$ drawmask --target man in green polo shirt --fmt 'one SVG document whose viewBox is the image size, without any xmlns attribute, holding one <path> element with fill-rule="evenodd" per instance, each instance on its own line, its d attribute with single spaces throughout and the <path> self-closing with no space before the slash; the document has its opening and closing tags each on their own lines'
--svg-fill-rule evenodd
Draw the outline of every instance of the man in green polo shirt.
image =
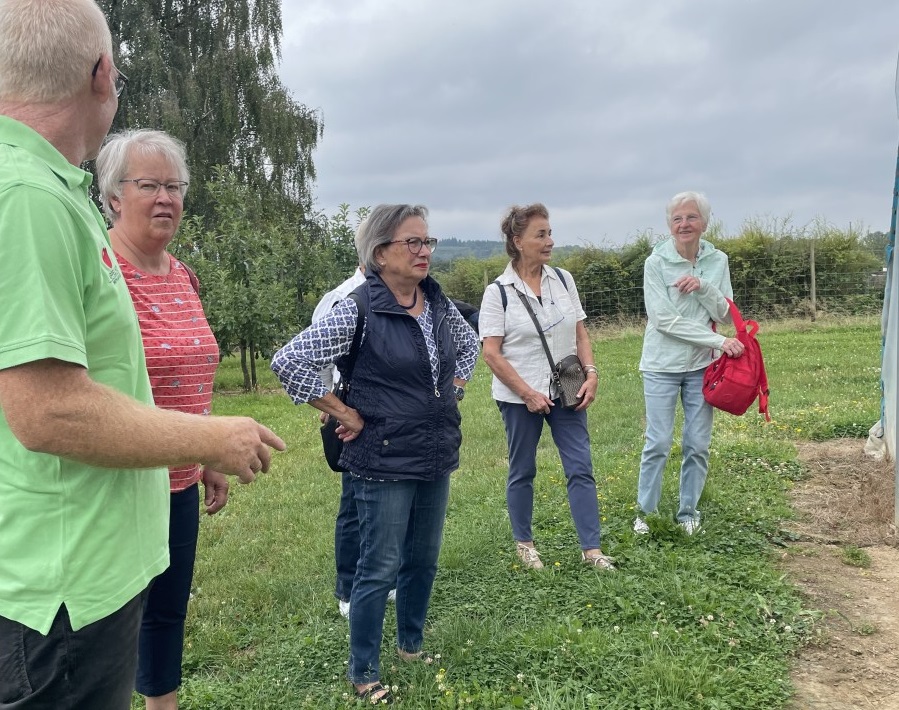
<svg viewBox="0 0 899 710">
<path fill-rule="evenodd" d="M 77 166 L 96 155 L 114 117 L 126 79 L 113 65 L 111 37 L 105 18 L 93 0 L 0 0 L 0 443 L 0 708 L 120 710 L 128 708 L 133 687 L 142 596 L 150 581 L 168 566 L 168 465 L 199 462 L 249 482 L 270 464 L 270 447 L 282 450 L 285 444 L 267 428 L 247 418 L 195 416 L 154 409 L 137 320 L 102 219 L 87 195 L 92 177 Z"/>
</svg>

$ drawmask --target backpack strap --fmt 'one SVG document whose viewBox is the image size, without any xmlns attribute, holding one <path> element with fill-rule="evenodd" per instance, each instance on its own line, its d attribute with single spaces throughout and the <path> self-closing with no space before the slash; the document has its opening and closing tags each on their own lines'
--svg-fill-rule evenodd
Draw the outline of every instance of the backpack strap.
<svg viewBox="0 0 899 710">
<path fill-rule="evenodd" d="M 499 287 L 500 294 L 503 311 L 507 310 L 508 301 L 504 285 L 497 280 L 496 279 L 493 283 Z M 568 290 L 568 285 L 563 273 L 559 267 L 552 267 L 555 271 L 567 292 Z"/>
<path fill-rule="evenodd" d="M 341 382 L 348 388 L 358 355 L 361 343 L 366 314 L 366 307 L 363 300 L 355 290 L 347 296 L 357 305 L 357 320 L 350 351 L 348 354 L 346 374 L 342 374 Z"/>
<path fill-rule="evenodd" d="M 507 308 L 508 302 L 506 291 L 504 285 L 497 280 L 493 282 L 498 287 L 500 294 L 503 311 L 505 312 Z"/>
<path fill-rule="evenodd" d="M 568 286 L 565 278 L 562 271 L 559 267 L 552 267 L 556 273 L 558 277 L 562 283 L 566 291 L 568 291 Z"/>
<path fill-rule="evenodd" d="M 186 271 L 191 285 L 193 289 L 198 296 L 200 295 L 200 283 L 195 273 L 188 265 L 183 262 L 178 261 Z"/>
</svg>

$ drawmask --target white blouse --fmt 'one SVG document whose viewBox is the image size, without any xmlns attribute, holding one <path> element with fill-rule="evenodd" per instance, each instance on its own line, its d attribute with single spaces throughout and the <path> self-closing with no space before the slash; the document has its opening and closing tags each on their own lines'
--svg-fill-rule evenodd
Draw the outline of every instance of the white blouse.
<svg viewBox="0 0 899 710">
<path fill-rule="evenodd" d="M 550 396 L 550 383 L 551 369 L 535 326 L 515 289 L 526 295 L 542 329 L 555 362 L 576 353 L 576 324 L 586 318 L 573 278 L 569 272 L 561 270 L 565 280 L 564 285 L 553 267 L 544 266 L 541 281 L 541 301 L 518 275 L 510 263 L 497 280 L 505 288 L 507 305 L 504 311 L 499 288 L 494 282 L 487 286 L 483 297 L 478 321 L 480 338 L 498 336 L 503 337 L 501 353 L 524 381 L 534 389 Z M 492 385 L 492 395 L 496 400 L 513 403 L 523 403 L 522 399 L 494 375 Z"/>
</svg>

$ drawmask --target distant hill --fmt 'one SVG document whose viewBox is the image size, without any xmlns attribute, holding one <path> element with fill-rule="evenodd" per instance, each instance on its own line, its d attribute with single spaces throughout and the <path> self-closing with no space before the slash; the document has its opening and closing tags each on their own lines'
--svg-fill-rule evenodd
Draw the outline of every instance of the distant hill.
<svg viewBox="0 0 899 710">
<path fill-rule="evenodd" d="M 431 261 L 435 264 L 446 264 L 462 258 L 485 259 L 496 255 L 505 253 L 505 247 L 503 242 L 499 240 L 461 240 L 454 238 L 441 238 Z M 581 247 L 554 247 L 554 257 L 564 256 L 569 252 Z"/>
<path fill-rule="evenodd" d="M 484 259 L 505 252 L 504 245 L 500 240 L 461 240 L 454 238 L 441 238 L 432 259 L 433 263 L 450 262 L 462 258 L 472 257 L 478 259 Z"/>
</svg>

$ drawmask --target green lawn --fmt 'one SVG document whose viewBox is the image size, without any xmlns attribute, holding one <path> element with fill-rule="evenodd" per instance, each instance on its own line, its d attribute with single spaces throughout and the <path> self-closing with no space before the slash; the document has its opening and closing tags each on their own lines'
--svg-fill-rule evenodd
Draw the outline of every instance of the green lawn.
<svg viewBox="0 0 899 710">
<path fill-rule="evenodd" d="M 604 551 L 617 559 L 620 571 L 610 574 L 583 567 L 565 496 L 564 475 L 548 434 L 540 444 L 534 520 L 535 537 L 547 567 L 541 574 L 518 567 L 505 506 L 505 444 L 499 413 L 489 394 L 490 374 L 481 362 L 462 405 L 464 438 L 461 468 L 454 475 L 441 562 L 430 609 L 425 648 L 440 657 L 433 666 L 395 664 L 394 617 L 389 606 L 382 655 L 383 682 L 398 686 L 399 707 L 418 708 L 779 708 L 789 700 L 789 659 L 816 620 L 772 562 L 782 520 L 790 516 L 786 492 L 802 474 L 793 445 L 798 438 L 862 437 L 879 415 L 879 320 L 869 319 L 835 323 L 761 325 L 771 390 L 771 425 L 753 411 L 741 418 L 717 413 L 709 479 L 702 502 L 704 532 L 688 539 L 670 520 L 676 503 L 676 465 L 667 470 L 661 516 L 651 521 L 653 535 L 638 539 L 630 532 L 642 435 L 642 391 L 638 368 L 640 333 L 598 334 L 593 340 L 601 375 L 599 401 L 590 410 L 590 426 L 602 514 Z M 349 630 L 333 599 L 333 521 L 339 497 L 339 478 L 324 466 L 314 409 L 296 406 L 280 394 L 216 395 L 216 413 L 252 415 L 285 438 L 290 450 L 277 456 L 272 471 L 250 486 L 233 485 L 231 503 L 219 515 L 203 520 L 186 641 L 181 708 L 342 708 L 352 704 L 345 675 Z M 220 383 L 239 381 L 235 359 L 222 363 Z M 264 362 L 263 388 L 276 387 Z"/>
</svg>

